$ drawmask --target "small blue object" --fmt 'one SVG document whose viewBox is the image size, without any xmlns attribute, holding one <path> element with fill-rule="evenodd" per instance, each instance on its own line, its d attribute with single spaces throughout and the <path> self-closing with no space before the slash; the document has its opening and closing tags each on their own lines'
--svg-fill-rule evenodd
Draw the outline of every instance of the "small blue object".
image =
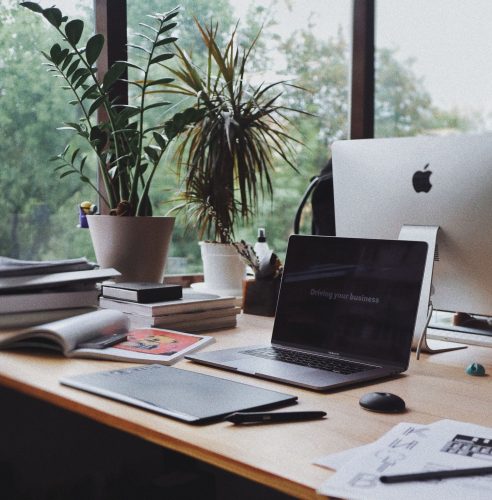
<svg viewBox="0 0 492 500">
<path fill-rule="evenodd" d="M 485 369 L 482 364 L 476 363 L 472 363 L 465 370 L 466 374 L 473 376 L 485 376 Z"/>
<path fill-rule="evenodd" d="M 97 206 L 89 201 L 85 201 L 80 204 L 79 209 L 79 225 L 76 227 L 83 228 L 88 228 L 88 224 L 86 216 L 87 215 L 95 214 L 97 211 Z"/>
</svg>

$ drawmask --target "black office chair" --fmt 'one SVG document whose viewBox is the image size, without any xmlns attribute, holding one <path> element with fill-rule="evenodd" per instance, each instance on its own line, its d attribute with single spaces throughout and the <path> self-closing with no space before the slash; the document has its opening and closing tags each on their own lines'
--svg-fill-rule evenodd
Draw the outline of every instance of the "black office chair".
<svg viewBox="0 0 492 500">
<path fill-rule="evenodd" d="M 335 229 L 335 217 L 332 161 L 330 158 L 327 163 L 320 172 L 320 174 L 312 178 L 301 200 L 297 209 L 294 221 L 294 234 L 299 234 L 301 217 L 304 208 L 310 197 L 312 212 L 311 234 L 318 235 L 326 235 L 333 236 L 336 234 Z"/>
</svg>

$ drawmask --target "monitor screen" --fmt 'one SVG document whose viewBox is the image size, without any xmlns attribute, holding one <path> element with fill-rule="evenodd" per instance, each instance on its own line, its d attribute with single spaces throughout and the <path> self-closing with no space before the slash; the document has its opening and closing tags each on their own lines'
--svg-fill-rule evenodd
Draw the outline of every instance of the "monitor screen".
<svg viewBox="0 0 492 500">
<path fill-rule="evenodd" d="M 432 303 L 435 309 L 492 316 L 492 135 L 455 135 L 443 137 L 422 137 L 336 141 L 332 147 L 336 226 L 336 236 L 371 238 L 397 239 L 402 225 L 422 225 L 439 226 L 437 255 L 434 263 Z"/>
</svg>

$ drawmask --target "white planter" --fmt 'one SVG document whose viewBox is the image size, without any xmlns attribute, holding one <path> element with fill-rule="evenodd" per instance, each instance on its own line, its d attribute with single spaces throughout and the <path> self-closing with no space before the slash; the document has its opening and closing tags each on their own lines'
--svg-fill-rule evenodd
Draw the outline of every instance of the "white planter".
<svg viewBox="0 0 492 500">
<path fill-rule="evenodd" d="M 236 250 L 232 245 L 212 242 L 199 242 L 203 264 L 204 278 L 204 289 L 223 295 L 241 296 L 242 292 L 243 280 L 246 275 L 246 267 L 240 258 Z"/>
<path fill-rule="evenodd" d="M 87 218 L 92 241 L 98 264 L 102 267 L 112 267 L 119 271 L 122 275 L 115 280 L 119 281 L 135 281 L 162 282 L 166 260 L 175 221 L 175 217 L 134 217 L 99 215 L 89 215 Z"/>
</svg>

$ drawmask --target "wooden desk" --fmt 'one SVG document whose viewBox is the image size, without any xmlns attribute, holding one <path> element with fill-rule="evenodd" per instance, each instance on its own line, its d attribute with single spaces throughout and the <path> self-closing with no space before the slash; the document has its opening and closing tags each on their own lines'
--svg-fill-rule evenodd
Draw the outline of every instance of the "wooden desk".
<svg viewBox="0 0 492 500">
<path fill-rule="evenodd" d="M 316 498 L 315 489 L 332 473 L 311 463 L 315 459 L 326 454 L 365 444 L 377 438 L 401 420 L 429 423 L 444 417 L 490 426 L 489 410 L 492 406 L 491 379 L 466 376 L 464 369 L 469 363 L 475 361 L 482 363 L 488 372 L 492 372 L 492 349 L 471 347 L 465 350 L 433 355 L 422 355 L 421 361 L 416 361 L 413 354 L 409 372 L 399 378 L 329 394 L 322 394 L 239 375 L 181 361 L 176 366 L 298 395 L 299 401 L 298 409 L 327 411 L 328 416 L 326 420 L 250 427 L 238 427 L 228 423 L 221 423 L 200 427 L 185 424 L 113 401 L 59 385 L 58 379 L 63 376 L 128 366 L 124 363 L 78 360 L 70 360 L 49 354 L 30 354 L 15 352 L 0 352 L 0 384 L 66 409 L 156 444 L 196 458 L 201 461 L 300 498 Z M 217 343 L 206 348 L 213 349 L 269 342 L 272 320 L 253 316 L 240 316 L 238 328 L 216 333 Z M 361 395 L 374 389 L 397 393 L 406 400 L 409 411 L 402 415 L 387 415 L 370 413 L 360 408 L 358 402 Z"/>
</svg>

